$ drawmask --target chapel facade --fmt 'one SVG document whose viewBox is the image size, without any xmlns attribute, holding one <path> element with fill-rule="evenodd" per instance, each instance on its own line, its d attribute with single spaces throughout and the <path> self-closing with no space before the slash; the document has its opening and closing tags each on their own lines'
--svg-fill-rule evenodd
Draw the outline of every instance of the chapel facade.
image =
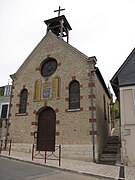
<svg viewBox="0 0 135 180">
<path fill-rule="evenodd" d="M 96 65 L 97 62 L 96 57 L 88 57 L 78 50 L 69 44 L 69 32 L 71 28 L 65 16 L 64 15 L 45 21 L 47 28 L 47 33 L 16 72 L 17 73 L 10 75 L 13 81 L 12 90 L 10 114 L 10 135 L 12 139 L 12 149 L 15 149 L 19 151 L 31 151 L 32 144 L 35 143 L 38 151 L 54 151 L 56 145 L 62 145 L 62 157 L 80 159 L 89 161 L 98 160 L 98 156 L 102 147 L 103 147 L 107 137 L 109 135 L 111 128 L 110 103 L 111 99 L 110 93 L 107 88 L 99 69 Z"/>
</svg>

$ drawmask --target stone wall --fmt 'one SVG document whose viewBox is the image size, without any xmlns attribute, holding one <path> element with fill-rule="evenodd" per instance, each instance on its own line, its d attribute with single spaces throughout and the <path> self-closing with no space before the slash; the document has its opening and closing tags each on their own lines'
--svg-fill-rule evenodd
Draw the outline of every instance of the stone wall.
<svg viewBox="0 0 135 180">
<path fill-rule="evenodd" d="M 13 93 L 11 105 L 11 115 L 10 119 L 11 125 L 10 129 L 13 143 L 32 144 L 34 141 L 34 131 L 37 131 L 38 119 L 38 113 L 41 108 L 48 106 L 53 108 L 56 114 L 56 144 L 62 144 L 63 149 L 62 154 L 65 157 L 70 157 L 86 159 L 92 159 L 92 131 L 91 112 L 93 109 L 95 114 L 94 116 L 95 122 L 100 122 L 103 112 L 102 101 L 100 105 L 100 95 L 93 94 L 95 95 L 90 96 L 90 76 L 89 72 L 95 67 L 92 61 L 87 62 L 87 57 L 68 44 L 63 41 L 56 38 L 51 35 L 49 35 L 43 39 L 20 68 L 14 76 Z M 60 98 L 56 99 L 51 96 L 48 98 L 43 98 L 42 96 L 40 101 L 34 101 L 34 93 L 35 89 L 34 87 L 36 80 L 40 79 L 43 84 L 49 82 L 50 85 L 54 77 L 60 77 Z M 69 83 L 73 80 L 77 80 L 80 84 L 80 109 L 73 110 L 69 110 Z M 57 71 L 54 74 L 47 78 L 42 77 L 40 71 L 40 67 L 43 60 L 48 57 L 52 57 L 56 59 L 58 63 Z M 19 114 L 19 109 L 20 91 L 25 87 L 28 91 L 28 95 L 27 112 L 24 114 Z M 96 82 L 93 82 L 93 87 L 97 89 L 93 93 L 103 93 L 103 89 L 100 81 L 96 78 Z M 94 103 L 94 107 L 99 106 L 94 110 L 91 105 L 91 98 L 93 98 Z M 95 134 L 96 136 L 97 128 L 95 124 Z M 70 146 L 72 150 L 73 148 L 72 155 L 70 153 Z M 97 146 L 97 141 L 95 141 L 95 146 Z M 98 137 L 98 141 L 102 140 Z M 97 114 L 96 111 L 100 111 Z M 95 87 L 95 83 L 97 84 Z M 100 134 L 103 132 L 102 130 Z"/>
<path fill-rule="evenodd" d="M 110 136 L 111 132 L 111 125 L 110 108 L 110 99 L 107 94 L 105 90 L 100 81 L 99 77 L 96 75 L 95 74 L 95 79 L 96 85 L 95 89 L 96 97 L 96 116 L 97 132 L 97 138 L 98 150 L 99 154 L 102 150 L 102 148 L 103 148 L 109 134 Z"/>
</svg>

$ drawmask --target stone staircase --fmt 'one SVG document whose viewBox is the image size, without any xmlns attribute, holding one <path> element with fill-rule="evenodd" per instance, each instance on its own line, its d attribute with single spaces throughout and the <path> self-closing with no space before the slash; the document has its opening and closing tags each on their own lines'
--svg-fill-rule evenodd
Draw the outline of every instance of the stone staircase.
<svg viewBox="0 0 135 180">
<path fill-rule="evenodd" d="M 117 156 L 119 152 L 119 137 L 117 136 L 109 136 L 106 144 L 102 152 L 99 157 L 99 162 L 100 164 L 115 165 L 117 160 Z"/>
</svg>

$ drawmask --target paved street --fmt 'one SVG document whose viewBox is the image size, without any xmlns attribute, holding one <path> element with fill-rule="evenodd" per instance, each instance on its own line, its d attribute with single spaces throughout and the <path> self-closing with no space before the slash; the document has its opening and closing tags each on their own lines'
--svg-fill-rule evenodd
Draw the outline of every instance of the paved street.
<svg viewBox="0 0 135 180">
<path fill-rule="evenodd" d="M 97 177 L 93 177 L 76 173 L 72 173 L 59 170 L 53 168 L 45 167 L 28 163 L 18 161 L 10 159 L 7 159 L 0 157 L 0 180 L 72 180 L 70 179 L 79 180 L 98 180 L 101 178 Z"/>
</svg>

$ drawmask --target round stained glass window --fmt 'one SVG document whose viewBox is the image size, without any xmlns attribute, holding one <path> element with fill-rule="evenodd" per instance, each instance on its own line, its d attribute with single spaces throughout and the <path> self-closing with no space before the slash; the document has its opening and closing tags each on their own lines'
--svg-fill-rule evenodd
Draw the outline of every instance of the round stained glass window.
<svg viewBox="0 0 135 180">
<path fill-rule="evenodd" d="M 50 76 L 56 71 L 57 67 L 57 63 L 56 59 L 52 58 L 47 58 L 44 62 L 41 67 L 41 75 L 44 77 L 49 77 Z"/>
</svg>

